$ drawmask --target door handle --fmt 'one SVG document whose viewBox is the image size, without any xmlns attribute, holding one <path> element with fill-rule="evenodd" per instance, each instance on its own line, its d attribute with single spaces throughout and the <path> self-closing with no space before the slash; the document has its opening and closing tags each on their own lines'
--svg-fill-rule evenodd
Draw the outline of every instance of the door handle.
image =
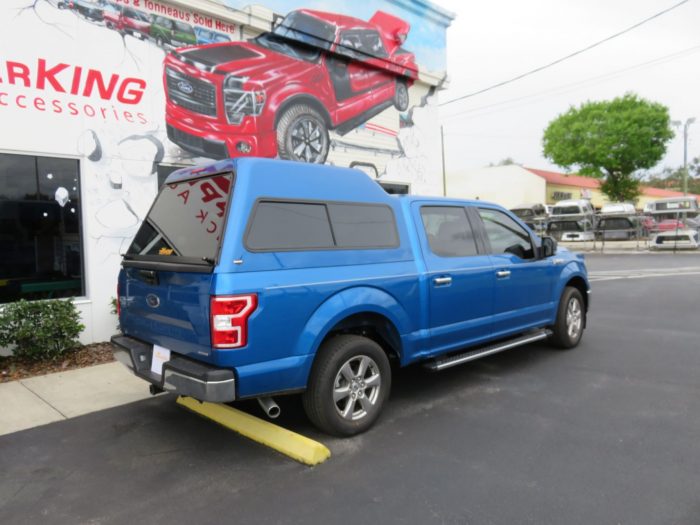
<svg viewBox="0 0 700 525">
<path fill-rule="evenodd" d="M 505 278 L 510 276 L 511 275 L 511 271 L 509 270 L 500 270 L 496 272 L 497 277 L 500 278 Z"/>
<path fill-rule="evenodd" d="M 452 279 L 449 275 L 445 277 L 437 277 L 433 279 L 433 283 L 437 286 L 439 286 L 448 285 L 452 283 Z"/>
</svg>

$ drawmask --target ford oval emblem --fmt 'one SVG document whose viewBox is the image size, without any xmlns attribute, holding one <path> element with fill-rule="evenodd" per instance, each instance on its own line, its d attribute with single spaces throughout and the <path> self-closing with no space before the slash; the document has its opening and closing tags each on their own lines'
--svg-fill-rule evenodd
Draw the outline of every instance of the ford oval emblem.
<svg viewBox="0 0 700 525">
<path fill-rule="evenodd" d="M 151 294 L 146 295 L 146 302 L 148 306 L 152 308 L 156 308 L 160 306 L 160 300 L 158 296 L 154 294 L 150 293 Z"/>
<path fill-rule="evenodd" d="M 179 90 L 184 93 L 189 95 L 193 93 L 194 89 L 192 85 L 188 82 L 184 80 L 180 80 L 177 85 Z"/>
</svg>

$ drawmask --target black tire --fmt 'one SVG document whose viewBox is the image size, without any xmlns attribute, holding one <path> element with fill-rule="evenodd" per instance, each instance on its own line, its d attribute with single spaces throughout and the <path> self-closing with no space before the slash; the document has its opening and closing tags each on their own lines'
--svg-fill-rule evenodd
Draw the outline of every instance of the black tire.
<svg viewBox="0 0 700 525">
<path fill-rule="evenodd" d="M 322 431 L 329 434 L 342 437 L 355 435 L 367 431 L 376 422 L 389 395 L 391 384 L 391 367 L 386 354 L 378 344 L 367 338 L 354 335 L 341 335 L 330 338 L 321 346 L 311 371 L 308 387 L 302 398 L 304 409 L 312 423 Z M 361 362 L 366 365 L 364 373 L 360 367 Z"/>
<path fill-rule="evenodd" d="M 312 163 L 323 164 L 326 160 L 329 148 L 329 134 L 325 120 L 315 109 L 305 104 L 295 104 L 284 111 L 277 122 L 277 145 L 279 157 L 283 159 Z"/>
<path fill-rule="evenodd" d="M 401 81 L 397 81 L 395 89 L 394 101 L 394 106 L 398 111 L 403 112 L 407 110 L 409 106 L 409 96 L 408 87 L 405 82 Z"/>
<path fill-rule="evenodd" d="M 584 299 L 581 293 L 577 288 L 569 286 L 564 289 L 559 304 L 556 321 L 553 327 L 553 334 L 550 340 L 554 346 L 563 349 L 568 349 L 576 347 L 579 343 L 582 337 L 586 324 L 586 312 Z"/>
</svg>

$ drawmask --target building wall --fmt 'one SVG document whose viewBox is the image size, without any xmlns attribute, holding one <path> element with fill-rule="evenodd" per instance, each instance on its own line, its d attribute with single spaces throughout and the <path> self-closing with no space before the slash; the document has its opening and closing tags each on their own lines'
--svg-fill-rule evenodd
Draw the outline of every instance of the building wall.
<svg viewBox="0 0 700 525">
<path fill-rule="evenodd" d="M 546 183 L 544 179 L 517 165 L 480 168 L 449 174 L 447 180 L 447 195 L 453 197 L 484 200 L 497 203 L 507 208 L 512 208 L 521 204 L 538 203 L 544 203 L 546 195 Z"/>
<path fill-rule="evenodd" d="M 547 193 L 547 204 L 553 204 L 561 200 L 572 199 L 590 199 L 593 206 L 597 208 L 600 207 L 605 203 L 609 202 L 606 196 L 598 189 L 582 188 L 578 186 L 552 184 L 546 183 Z"/>
<path fill-rule="evenodd" d="M 169 140 L 166 128 L 166 97 L 163 78 L 163 60 L 176 46 L 160 46 L 151 38 L 108 27 L 104 19 L 93 19 L 57 0 L 4 0 L 0 5 L 0 117 L 0 153 L 78 159 L 80 196 L 72 198 L 82 206 L 82 236 L 84 295 L 75 299 L 85 322 L 84 342 L 105 340 L 114 332 L 116 321 L 110 310 L 110 301 L 116 294 L 116 279 L 121 259 L 158 191 L 157 165 L 183 166 L 211 162 L 211 158 L 193 153 Z M 411 27 L 401 52 L 412 54 L 413 64 L 402 73 L 414 79 L 409 90 L 408 108 L 399 109 L 392 105 L 368 120 L 360 120 L 344 133 L 331 132 L 327 163 L 346 167 L 357 161 L 374 166 L 367 171 L 382 181 L 407 183 L 415 193 L 441 194 L 442 184 L 436 92 L 445 78 L 445 33 L 452 16 L 424 0 L 389 0 L 355 5 L 339 0 L 312 3 L 328 12 L 369 20 L 379 8 Z M 236 0 L 220 1 L 201 0 L 191 1 L 112 0 L 122 8 L 133 8 L 151 20 L 157 15 L 226 36 L 232 45 L 271 29 L 274 22 L 306 4 L 290 0 L 262 0 L 258 6 Z M 288 84 L 289 71 L 266 70 L 265 82 Z M 370 57 L 358 67 L 373 73 L 380 65 L 395 73 L 391 66 Z M 366 91 L 366 100 L 379 98 L 380 88 L 371 86 Z M 313 91 L 321 82 L 306 82 L 305 89 Z M 0 275 L 0 283 L 7 282 L 6 276 Z"/>
</svg>

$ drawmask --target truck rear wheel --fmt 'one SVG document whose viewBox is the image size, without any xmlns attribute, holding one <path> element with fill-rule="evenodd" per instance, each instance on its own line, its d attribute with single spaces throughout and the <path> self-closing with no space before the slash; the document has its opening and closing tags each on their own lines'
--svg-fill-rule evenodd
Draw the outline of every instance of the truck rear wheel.
<svg viewBox="0 0 700 525">
<path fill-rule="evenodd" d="M 586 322 L 586 317 L 585 304 L 581 292 L 575 287 L 568 286 L 564 290 L 561 297 L 556 321 L 553 327 L 553 333 L 551 340 L 554 346 L 564 349 L 568 349 L 576 347 L 580 342 Z"/>
<path fill-rule="evenodd" d="M 309 418 L 320 430 L 335 436 L 352 436 L 366 431 L 375 423 L 388 397 L 391 386 L 391 368 L 386 354 L 378 344 L 367 338 L 354 335 L 340 335 L 327 340 L 321 347 L 313 366 L 307 390 L 302 397 L 304 408 Z"/>
<path fill-rule="evenodd" d="M 322 116 L 313 108 L 305 104 L 295 104 L 284 111 L 277 124 L 277 145 L 279 157 L 283 159 L 322 164 L 326 160 L 329 148 L 329 136 L 326 124 Z"/>
</svg>

